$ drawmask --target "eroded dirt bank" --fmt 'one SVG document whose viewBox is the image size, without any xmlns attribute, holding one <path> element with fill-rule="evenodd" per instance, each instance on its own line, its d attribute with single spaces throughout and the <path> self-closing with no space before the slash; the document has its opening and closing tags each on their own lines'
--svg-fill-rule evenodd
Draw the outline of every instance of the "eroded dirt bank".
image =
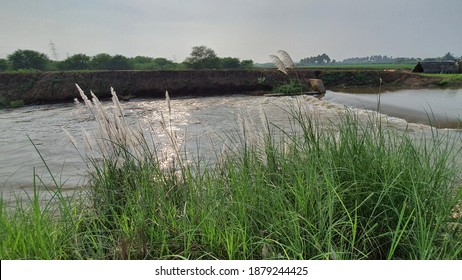
<svg viewBox="0 0 462 280">
<path fill-rule="evenodd" d="M 188 95 L 189 96 L 237 93 L 244 93 L 259 94 L 266 91 L 270 91 L 276 86 L 286 82 L 290 79 L 297 79 L 306 80 L 318 77 L 323 80 L 327 89 L 337 87 L 375 87 L 380 85 L 380 78 L 384 86 L 403 87 L 422 87 L 433 86 L 437 85 L 437 79 L 422 76 L 406 72 L 393 72 L 366 70 L 323 70 L 319 71 L 303 69 L 292 71 L 288 77 L 275 70 L 266 69 L 262 70 L 212 70 L 190 71 L 106 71 L 84 72 L 52 72 L 30 73 L 0 73 L 0 102 L 8 102 L 21 99 L 25 104 L 51 103 L 72 101 L 78 94 L 75 85 L 76 83 L 87 92 L 91 90 L 99 97 L 109 97 L 111 85 L 122 98 L 141 97 L 163 98 L 167 89 L 172 97 Z"/>
</svg>

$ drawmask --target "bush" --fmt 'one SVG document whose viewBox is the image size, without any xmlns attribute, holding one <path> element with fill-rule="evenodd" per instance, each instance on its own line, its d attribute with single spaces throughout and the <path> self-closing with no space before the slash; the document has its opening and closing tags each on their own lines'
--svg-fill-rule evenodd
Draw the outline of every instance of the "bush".
<svg viewBox="0 0 462 280">
<path fill-rule="evenodd" d="M 449 84 L 449 80 L 447 79 L 442 79 L 444 80 L 437 81 L 436 84 L 441 87 L 444 87 L 448 85 Z"/>
<path fill-rule="evenodd" d="M 0 96 L 0 108 L 18 108 L 24 106 L 24 101 L 22 100 L 17 100 L 9 101 L 5 98 Z"/>
<path fill-rule="evenodd" d="M 10 101 L 9 106 L 9 107 L 13 108 L 17 108 L 25 106 L 24 105 L 24 101 L 22 100 L 12 100 L 14 101 Z"/>
<path fill-rule="evenodd" d="M 273 92 L 278 93 L 282 93 L 290 95 L 297 95 L 306 92 L 310 89 L 308 85 L 298 80 L 290 80 L 288 83 L 278 86 L 273 89 Z"/>
</svg>

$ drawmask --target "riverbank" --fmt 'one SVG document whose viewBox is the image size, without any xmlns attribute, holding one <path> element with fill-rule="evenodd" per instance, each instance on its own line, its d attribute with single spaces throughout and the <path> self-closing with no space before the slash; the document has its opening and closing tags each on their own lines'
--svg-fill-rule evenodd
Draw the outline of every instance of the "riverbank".
<svg viewBox="0 0 462 280">
<path fill-rule="evenodd" d="M 462 86 L 462 80 L 448 81 L 446 77 L 434 76 L 427 76 L 398 70 L 394 71 L 350 69 L 341 70 L 337 69 L 332 70 L 328 69 L 317 70 L 311 69 L 298 69 L 290 73 L 289 77 L 273 69 L 255 69 L 253 70 L 212 70 L 190 71 L 102 71 L 80 72 L 48 72 L 26 73 L 0 73 L 0 104 L 7 108 L 12 104 L 42 104 L 66 102 L 70 102 L 78 96 L 75 86 L 76 82 L 83 87 L 90 89 L 100 98 L 110 97 L 109 86 L 116 88 L 121 99 L 127 99 L 135 97 L 163 98 L 167 89 L 171 97 L 186 96 L 204 96 L 222 94 L 238 93 L 261 94 L 269 92 L 277 86 L 286 83 L 291 79 L 298 79 L 305 81 L 318 77 L 322 79 L 327 89 L 338 88 L 365 87 L 374 87 L 383 86 L 399 88 L 438 87 L 439 86 Z"/>
</svg>

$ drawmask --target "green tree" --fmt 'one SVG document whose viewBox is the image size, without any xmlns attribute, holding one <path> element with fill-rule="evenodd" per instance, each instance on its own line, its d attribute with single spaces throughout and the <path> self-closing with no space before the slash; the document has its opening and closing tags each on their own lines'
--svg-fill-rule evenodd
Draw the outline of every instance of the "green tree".
<svg viewBox="0 0 462 280">
<path fill-rule="evenodd" d="M 323 53 L 320 57 L 323 65 L 325 63 L 330 63 L 331 60 L 329 56 L 325 53 Z"/>
<path fill-rule="evenodd" d="M 91 61 L 90 62 L 91 69 L 98 70 L 128 70 L 132 69 L 132 64 L 130 59 L 122 55 L 116 55 L 112 56 L 106 53 L 101 53 L 92 57 Z"/>
<path fill-rule="evenodd" d="M 163 70 L 175 69 L 176 67 L 175 63 L 172 61 L 165 58 L 155 58 L 154 61 L 160 68 L 158 69 Z"/>
<path fill-rule="evenodd" d="M 24 69 L 28 69 L 45 70 L 50 60 L 45 54 L 36 51 L 30 50 L 18 50 L 13 53 L 7 56 L 7 58 L 13 70 Z"/>
<path fill-rule="evenodd" d="M 91 69 L 96 70 L 105 70 L 109 69 L 109 66 L 111 62 L 111 55 L 110 55 L 106 53 L 101 53 L 92 57 L 90 61 L 90 65 Z"/>
<path fill-rule="evenodd" d="M 114 55 L 110 60 L 107 70 L 128 70 L 132 69 L 130 61 L 130 59 L 122 55 Z"/>
<path fill-rule="evenodd" d="M 331 61 L 330 57 L 325 53 L 321 54 L 323 55 L 319 55 L 305 58 L 300 60 L 300 64 L 304 65 L 317 64 L 321 64 L 330 63 Z"/>
<path fill-rule="evenodd" d="M 253 60 L 242 60 L 240 63 L 240 68 L 243 69 L 250 69 L 254 68 L 254 64 Z"/>
<path fill-rule="evenodd" d="M 453 54 L 452 54 L 449 52 L 445 54 L 442 58 L 443 61 L 452 61 L 456 60 L 456 59 Z"/>
<path fill-rule="evenodd" d="M 130 59 L 133 64 L 146 64 L 151 63 L 155 60 L 151 57 L 143 56 L 137 56 L 135 57 Z"/>
<path fill-rule="evenodd" d="M 71 56 L 64 60 L 64 61 L 60 62 L 58 66 L 60 70 L 86 70 L 90 69 L 90 62 L 91 58 L 88 56 L 84 54 L 76 54 L 72 56 Z"/>
<path fill-rule="evenodd" d="M 130 58 L 130 63 L 132 67 L 132 69 L 137 70 L 155 70 L 159 69 L 159 66 L 155 63 L 153 58 L 152 57 L 140 56 L 135 56 L 137 57 Z"/>
<path fill-rule="evenodd" d="M 221 68 L 228 69 L 238 69 L 240 66 L 240 61 L 238 58 L 226 57 L 224 58 L 220 58 L 220 60 Z"/>
<path fill-rule="evenodd" d="M 7 60 L 5 59 L 0 59 L 0 71 L 6 71 L 8 69 L 9 65 Z"/>
<path fill-rule="evenodd" d="M 187 59 L 186 57 L 185 63 L 189 68 L 196 69 L 215 69 L 220 68 L 220 60 L 217 56 L 214 50 L 210 49 L 205 46 L 194 46 L 190 55 Z"/>
</svg>

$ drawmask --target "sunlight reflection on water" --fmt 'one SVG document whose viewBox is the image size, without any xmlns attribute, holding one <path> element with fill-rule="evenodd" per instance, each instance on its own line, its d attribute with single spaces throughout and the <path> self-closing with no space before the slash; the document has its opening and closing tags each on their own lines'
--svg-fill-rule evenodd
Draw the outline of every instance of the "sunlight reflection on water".
<svg viewBox="0 0 462 280">
<path fill-rule="evenodd" d="M 192 151 L 190 157 L 217 157 L 226 141 L 231 142 L 242 136 L 242 126 L 246 126 L 248 133 L 247 137 L 258 139 L 258 134 L 263 128 L 262 124 L 266 115 L 270 123 L 286 129 L 291 126 L 288 116 L 288 108 L 302 108 L 310 115 L 321 119 L 329 126 L 344 106 L 331 104 L 338 103 L 351 106 L 352 96 L 341 93 L 328 92 L 322 101 L 310 96 L 282 97 L 264 97 L 241 95 L 206 97 L 175 98 L 171 100 L 172 115 L 168 115 L 168 107 L 164 100 L 137 99 L 122 103 L 127 121 L 136 129 L 141 129 L 145 134 L 153 138 L 158 149 L 162 151 L 166 157 L 173 152 L 166 132 L 161 125 L 162 115 L 171 125 L 171 129 L 177 134 L 179 143 L 185 150 Z M 64 128 L 79 141 L 82 137 L 82 128 L 89 132 L 95 130 L 97 124 L 84 109 L 71 104 L 55 104 L 0 110 L 0 189 L 6 198 L 16 195 L 26 195 L 20 190 L 32 191 L 33 171 L 47 184 L 52 181 L 40 157 L 28 137 L 33 141 L 58 181 L 63 183 L 63 190 L 74 190 L 79 186 L 83 186 L 87 180 L 87 167 L 81 157 L 84 153 L 83 145 L 76 151 L 61 128 Z M 410 124 L 400 118 L 388 118 L 389 126 L 400 131 L 407 130 L 431 135 L 430 127 L 422 124 Z M 359 103 L 372 104 L 376 96 L 361 95 Z M 360 117 L 367 120 L 372 112 L 361 109 L 355 109 Z M 395 96 L 382 94 L 382 105 L 387 103 Z M 412 103 L 415 101 L 403 101 L 405 97 L 393 99 L 399 105 Z M 451 99 L 451 93 L 446 93 L 449 103 L 457 103 Z M 457 91 L 455 94 L 460 102 L 461 91 Z M 104 106 L 113 106 L 108 102 L 104 102 Z M 405 92 L 404 96 L 414 94 Z"/>
</svg>

